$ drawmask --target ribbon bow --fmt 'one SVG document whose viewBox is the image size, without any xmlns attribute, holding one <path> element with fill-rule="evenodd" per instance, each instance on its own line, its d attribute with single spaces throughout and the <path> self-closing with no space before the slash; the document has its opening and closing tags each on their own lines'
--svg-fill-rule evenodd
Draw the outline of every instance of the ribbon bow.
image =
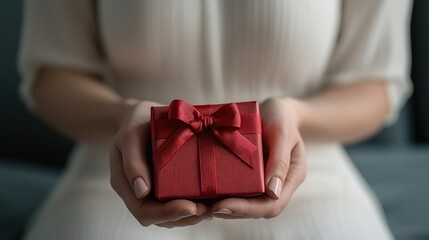
<svg viewBox="0 0 429 240">
<path fill-rule="evenodd" d="M 240 133 L 238 130 L 241 126 L 241 117 L 237 105 L 234 103 L 226 104 L 210 115 L 204 115 L 193 106 L 181 100 L 174 100 L 169 104 L 168 116 L 169 122 L 174 125 L 179 126 L 163 145 L 154 153 L 154 160 L 158 161 L 157 170 L 160 170 L 191 137 L 197 134 L 202 133 L 206 130 L 211 130 L 213 136 L 239 157 L 242 161 L 252 168 L 252 153 L 256 151 L 257 147 Z M 200 151 L 203 144 L 199 141 Z"/>
</svg>

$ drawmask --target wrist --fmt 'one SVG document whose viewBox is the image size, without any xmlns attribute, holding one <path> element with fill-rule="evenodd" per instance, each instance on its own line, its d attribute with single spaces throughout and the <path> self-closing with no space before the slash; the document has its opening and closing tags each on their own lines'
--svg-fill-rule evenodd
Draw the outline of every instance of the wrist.
<svg viewBox="0 0 429 240">
<path fill-rule="evenodd" d="M 149 121 L 150 117 L 150 108 L 153 106 L 160 106 L 161 104 L 151 101 L 141 100 L 130 98 L 126 99 L 121 99 L 121 100 L 118 105 L 119 105 L 119 109 L 116 113 L 115 123 L 116 129 L 117 131 L 122 126 L 124 121 L 128 121 L 132 118 L 137 118 L 141 120 Z"/>
<path fill-rule="evenodd" d="M 299 99 L 293 98 L 286 98 L 282 100 L 284 101 L 286 105 L 290 106 L 293 111 L 295 116 L 294 115 L 295 122 L 300 132 L 304 129 L 307 124 L 307 119 L 308 119 L 307 115 L 308 109 L 308 104 L 304 101 Z"/>
<path fill-rule="evenodd" d="M 127 116 L 132 113 L 135 107 L 140 101 L 136 99 L 128 98 L 123 98 L 118 102 L 117 107 L 114 116 L 114 125 L 117 131 L 119 129 L 122 124 L 122 123 Z"/>
</svg>

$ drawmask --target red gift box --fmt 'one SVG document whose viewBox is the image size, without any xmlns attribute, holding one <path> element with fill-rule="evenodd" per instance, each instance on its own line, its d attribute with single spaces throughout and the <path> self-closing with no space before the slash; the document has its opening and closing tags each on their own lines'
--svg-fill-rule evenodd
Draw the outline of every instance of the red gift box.
<svg viewBox="0 0 429 240">
<path fill-rule="evenodd" d="M 215 198 L 231 196 L 240 197 L 248 197 L 262 194 L 265 190 L 264 184 L 261 119 L 257 102 L 249 102 L 193 106 L 181 100 L 173 100 L 169 106 L 151 107 L 151 130 L 154 189 L 156 197 L 160 200 L 183 198 L 188 199 L 198 199 Z"/>
</svg>

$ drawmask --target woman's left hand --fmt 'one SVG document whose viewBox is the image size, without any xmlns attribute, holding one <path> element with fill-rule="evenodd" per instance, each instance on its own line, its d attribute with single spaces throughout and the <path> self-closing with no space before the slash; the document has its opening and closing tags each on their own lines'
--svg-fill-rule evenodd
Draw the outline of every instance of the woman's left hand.
<svg viewBox="0 0 429 240">
<path fill-rule="evenodd" d="M 299 131 L 300 118 L 298 109 L 299 101 L 292 99 L 269 99 L 261 104 L 261 110 L 263 130 L 263 139 L 265 151 L 268 159 L 265 171 L 266 194 L 258 197 L 248 198 L 228 198 L 220 201 L 213 205 L 212 212 L 215 217 L 224 218 L 272 218 L 278 216 L 286 206 L 292 195 L 298 187 L 304 180 L 306 175 L 306 157 L 303 140 Z"/>
</svg>

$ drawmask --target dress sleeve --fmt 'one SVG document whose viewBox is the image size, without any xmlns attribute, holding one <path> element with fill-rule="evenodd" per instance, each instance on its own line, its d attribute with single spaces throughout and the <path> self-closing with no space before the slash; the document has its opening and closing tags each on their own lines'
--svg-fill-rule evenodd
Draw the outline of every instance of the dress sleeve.
<svg viewBox="0 0 429 240">
<path fill-rule="evenodd" d="M 36 77 L 40 69 L 47 66 L 65 68 L 82 71 L 103 76 L 105 72 L 105 64 L 101 52 L 96 21 L 96 12 L 95 5 L 93 0 L 26 0 L 25 3 L 23 25 L 18 60 L 18 69 L 21 76 L 21 82 L 19 86 L 19 91 L 21 96 L 28 107 L 33 111 L 34 105 L 32 95 L 32 89 Z"/>
<path fill-rule="evenodd" d="M 412 91 L 412 86 L 409 76 L 410 57 L 409 46 L 409 24 L 412 2 L 408 0 L 362 0 L 358 1 L 354 0 L 343 0 L 342 13 L 340 30 L 337 43 L 330 61 L 326 77 L 329 85 L 343 85 L 361 81 L 373 80 L 380 81 L 385 81 L 387 85 L 390 107 L 389 115 L 386 120 L 387 125 L 393 123 L 397 118 L 399 110 L 410 95 Z"/>
</svg>

